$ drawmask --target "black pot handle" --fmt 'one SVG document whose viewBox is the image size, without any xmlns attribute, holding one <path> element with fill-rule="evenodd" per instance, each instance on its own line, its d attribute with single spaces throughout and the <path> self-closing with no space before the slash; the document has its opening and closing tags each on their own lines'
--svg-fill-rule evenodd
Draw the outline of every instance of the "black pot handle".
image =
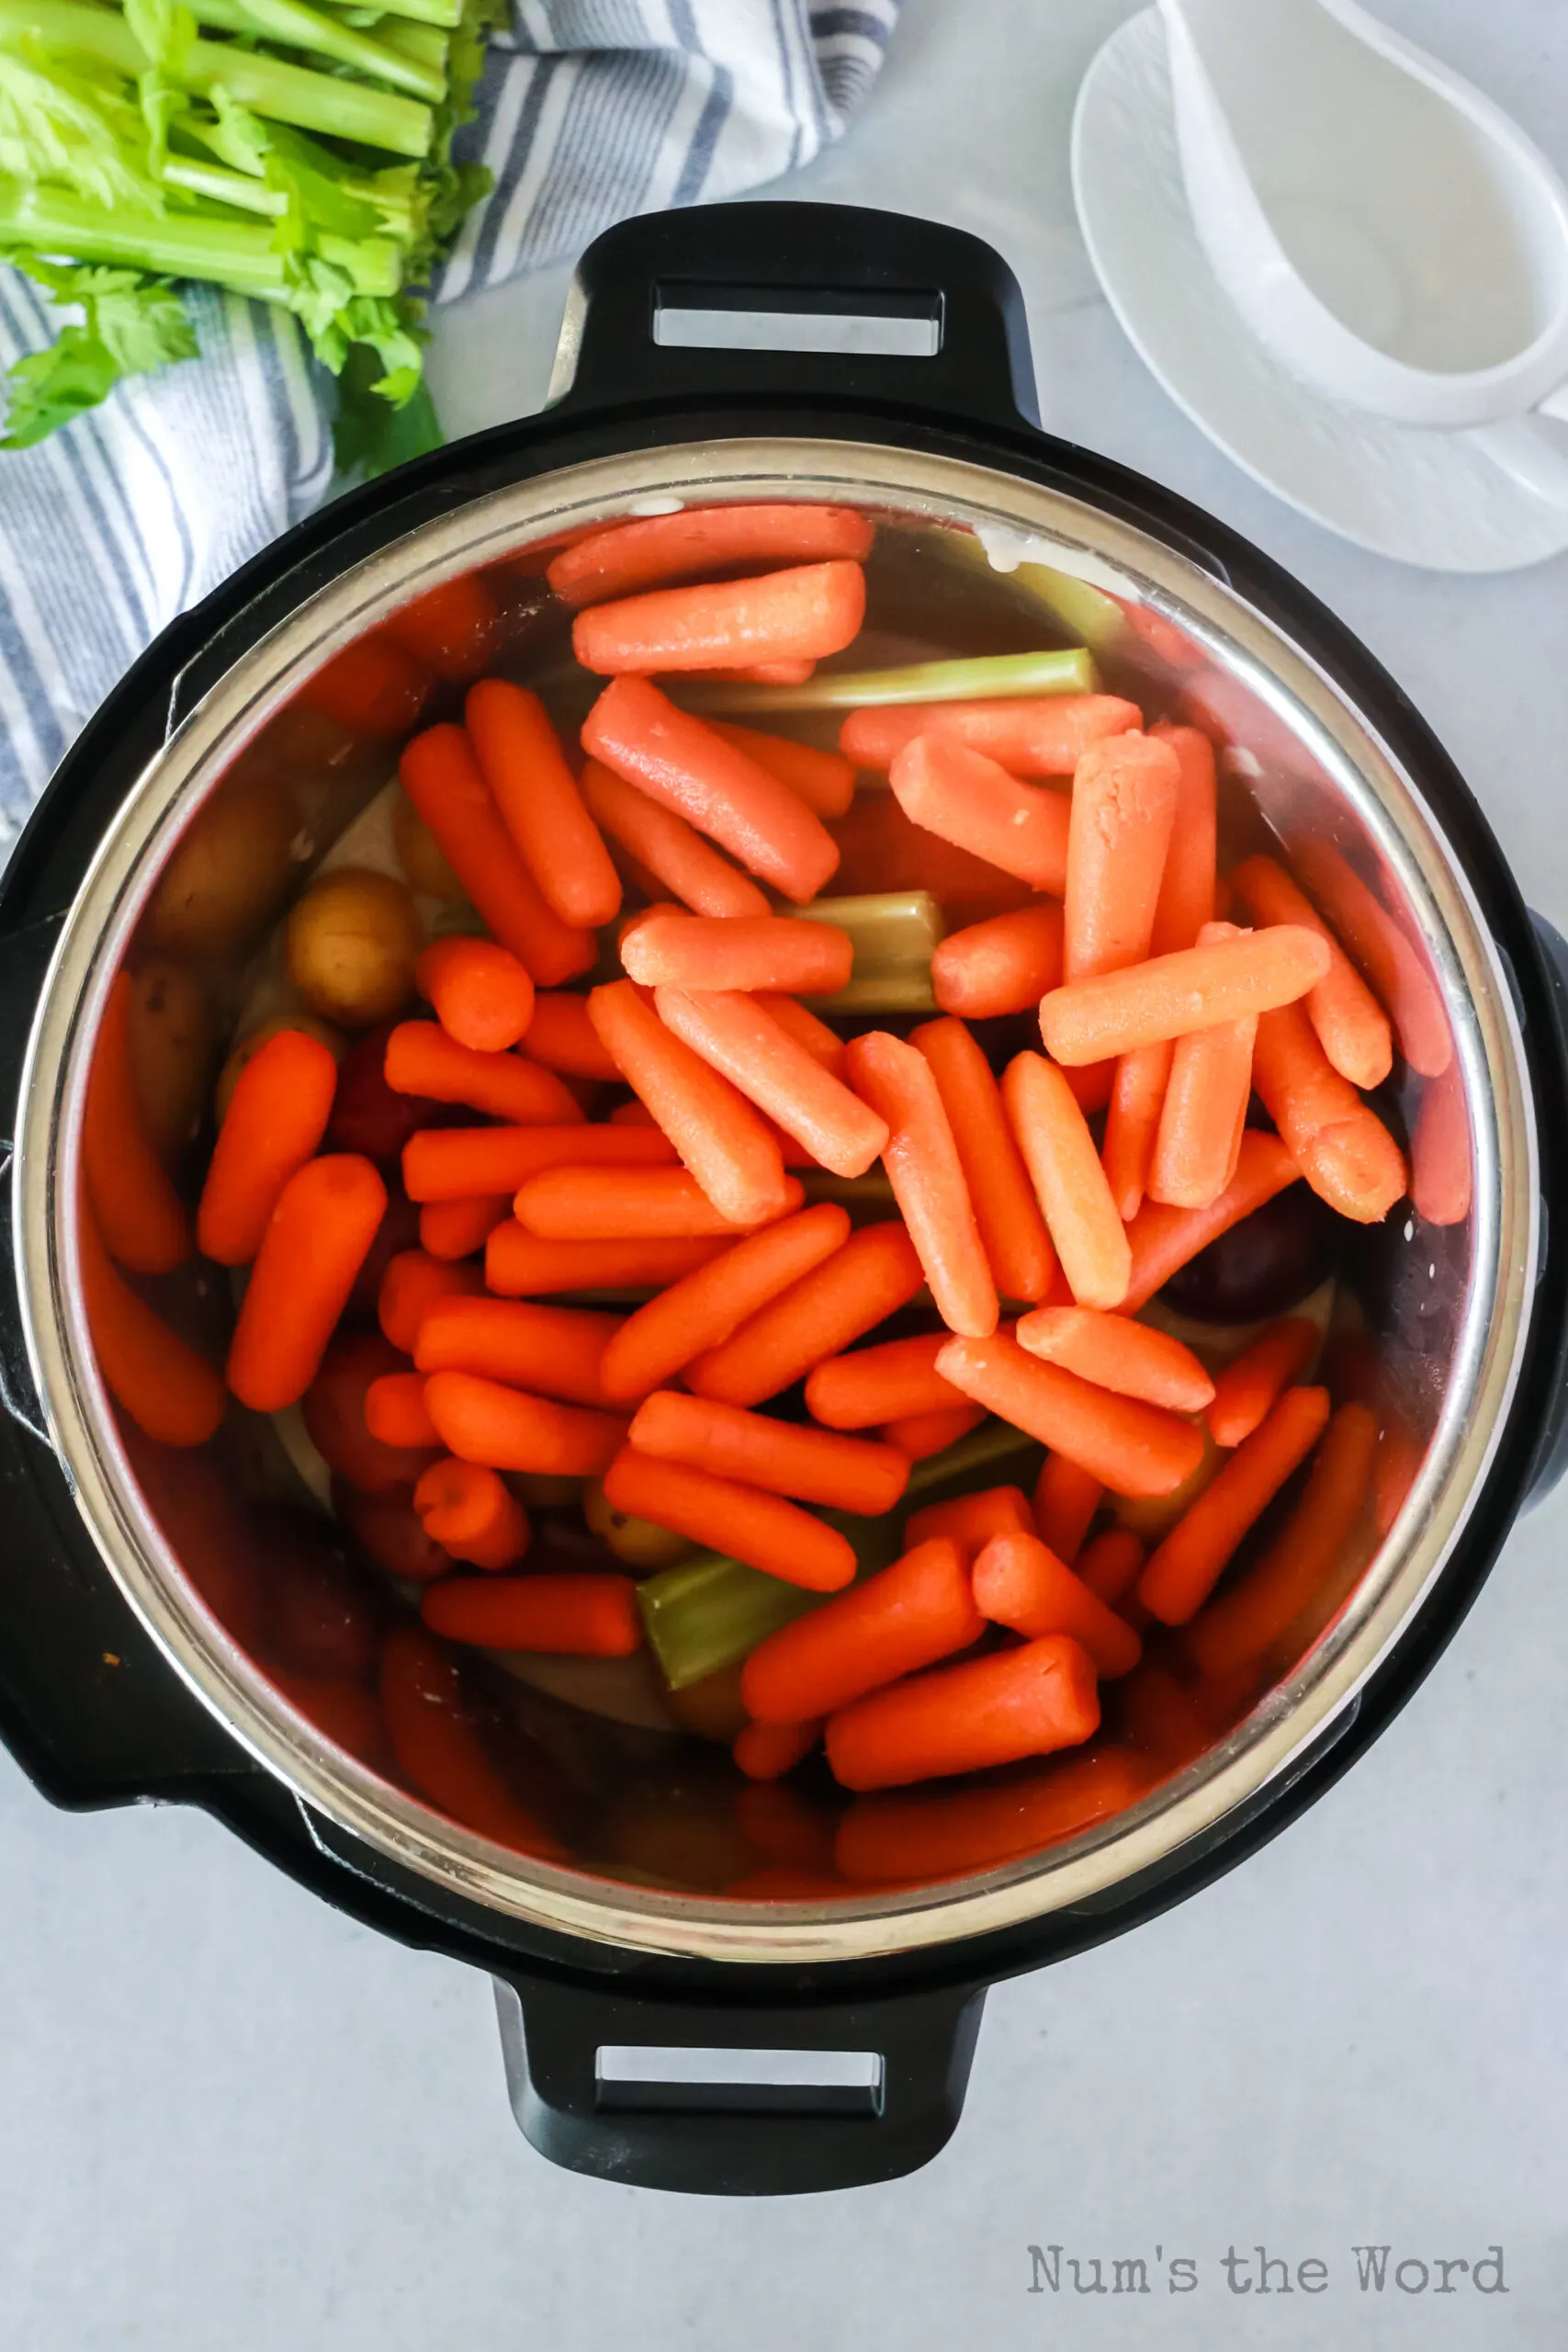
<svg viewBox="0 0 1568 2352">
<path fill-rule="evenodd" d="M 726 400 L 819 395 L 839 401 L 858 396 L 939 412 L 950 419 L 1012 428 L 1039 422 L 1022 292 L 1001 256 L 979 239 L 942 224 L 873 209 L 807 203 L 755 201 L 674 210 L 635 219 L 604 232 L 584 253 L 574 275 L 551 391 L 561 411 L 630 407 L 645 400 Z M 682 313 L 706 313 L 720 335 L 726 312 L 876 322 L 865 334 L 917 345 L 929 336 L 931 350 L 739 349 L 672 341 Z"/>
<path fill-rule="evenodd" d="M 1568 1470 L 1568 1329 L 1567 1326 L 1554 1334 L 1555 1362 L 1544 1393 L 1550 1400 L 1547 1418 L 1525 1481 L 1525 1507 L 1532 1507 L 1546 1498 Z M 1533 1041 L 1538 1054 L 1546 1057 L 1556 1068 L 1558 1102 L 1568 1103 L 1568 942 L 1549 921 L 1532 910 L 1530 918 L 1547 985 L 1551 1035 Z M 1543 1266 L 1548 1250 L 1568 1250 L 1568 1185 L 1551 1180 L 1546 1155 L 1562 1152 L 1562 1138 L 1542 1131 L 1541 1258 Z"/>
<path fill-rule="evenodd" d="M 962 2110 L 986 1990 L 970 1985 L 832 2006 L 704 2008 L 556 1980 L 496 1978 L 496 1996 L 511 2101 L 524 2133 L 547 2158 L 571 2170 L 627 2184 L 704 2195 L 780 2195 L 844 2188 L 900 2177 L 929 2162 L 951 2138 Z"/>
</svg>

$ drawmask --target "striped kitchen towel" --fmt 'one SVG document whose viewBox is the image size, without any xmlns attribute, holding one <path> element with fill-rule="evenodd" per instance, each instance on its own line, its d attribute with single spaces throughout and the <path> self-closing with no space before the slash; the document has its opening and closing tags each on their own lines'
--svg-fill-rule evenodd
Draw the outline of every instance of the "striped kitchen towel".
<svg viewBox="0 0 1568 2352">
<path fill-rule="evenodd" d="M 0 863 L 48 775 L 97 703 L 156 632 L 325 495 L 332 479 L 331 390 L 289 317 L 213 289 L 189 288 L 186 297 L 203 357 L 124 381 L 106 403 L 32 449 L 0 453 Z M 572 255 L 615 220 L 667 207 L 734 196 L 804 164 L 841 132 L 881 63 L 900 0 L 812 6 L 809 0 L 513 0 L 512 28 L 496 38 L 460 151 L 489 164 L 495 187 L 470 216 L 433 290 L 438 303 Z M 0 368 L 51 341 L 61 319 L 29 281 L 0 266 Z"/>
</svg>

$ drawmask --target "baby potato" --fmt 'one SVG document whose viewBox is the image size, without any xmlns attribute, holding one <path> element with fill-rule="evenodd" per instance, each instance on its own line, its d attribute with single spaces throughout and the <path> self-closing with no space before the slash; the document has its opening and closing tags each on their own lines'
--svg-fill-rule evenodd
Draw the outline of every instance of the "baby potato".
<svg viewBox="0 0 1568 2352">
<path fill-rule="evenodd" d="M 417 912 L 407 887 L 384 874 L 345 866 L 321 875 L 290 911 L 286 931 L 286 956 L 289 978 L 317 1013 L 351 1030 L 367 1028 L 396 1013 L 412 994 L 414 965 L 424 943 Z"/>
<path fill-rule="evenodd" d="M 696 1548 L 689 1539 L 650 1521 L 618 1511 L 609 1504 L 601 1481 L 595 1478 L 583 1489 L 583 1516 L 591 1531 L 603 1538 L 615 1557 L 631 1569 L 649 1571 L 668 1566 L 692 1554 Z"/>
<path fill-rule="evenodd" d="M 286 902 L 298 874 L 300 826 L 295 804 L 276 781 L 224 786 L 199 812 L 175 850 L 155 891 L 148 913 L 145 935 L 151 944 L 166 954 L 197 958 L 222 954 L 243 956 L 253 948 Z"/>
<path fill-rule="evenodd" d="M 749 1720 L 740 1694 L 741 1662 L 737 1663 L 665 1693 L 666 1704 L 683 1728 L 701 1738 L 728 1747 Z"/>
<path fill-rule="evenodd" d="M 391 821 L 394 847 L 398 860 L 412 890 L 447 903 L 461 902 L 467 894 L 436 839 L 400 786 L 393 798 Z"/>
<path fill-rule="evenodd" d="M 254 1055 L 274 1035 L 291 1029 L 317 1038 L 341 1063 L 348 1048 L 343 1034 L 311 1013 L 298 1012 L 270 1015 L 236 1044 L 222 1066 L 215 1091 L 215 1115 L 220 1126 L 226 1116 L 239 1076 Z"/>
<path fill-rule="evenodd" d="M 134 1093 L 150 1138 L 162 1157 L 170 1160 L 193 1139 L 199 1126 L 215 1040 L 204 990 L 189 967 L 160 957 L 145 965 L 134 978 L 130 1001 L 129 1040 Z"/>
</svg>

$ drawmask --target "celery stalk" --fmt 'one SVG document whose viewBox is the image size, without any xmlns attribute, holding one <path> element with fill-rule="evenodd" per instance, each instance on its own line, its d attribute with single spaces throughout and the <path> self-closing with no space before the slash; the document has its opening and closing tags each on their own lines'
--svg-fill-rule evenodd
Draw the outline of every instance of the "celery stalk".
<svg viewBox="0 0 1568 2352">
<path fill-rule="evenodd" d="M 383 15 L 446 29 L 455 28 L 463 19 L 464 0 L 379 0 Z M 389 38 L 389 28 L 379 28 L 378 38 Z"/>
<path fill-rule="evenodd" d="M 934 662 L 880 671 L 823 673 L 795 687 L 694 680 L 681 686 L 679 700 L 698 711 L 782 711 L 862 707 L 871 706 L 1098 692 L 1100 681 L 1093 658 L 1085 647 L 1027 653 Z"/>
<path fill-rule="evenodd" d="M 24 243 L 38 251 L 69 253 L 79 260 L 120 263 L 172 276 L 199 277 L 258 298 L 285 301 L 289 298 L 268 228 L 173 213 L 162 216 L 124 208 L 112 213 L 51 188 L 28 190 L 9 206 L 0 198 L 0 242 Z M 399 248 L 384 240 L 348 240 L 323 236 L 320 247 L 322 257 L 345 270 L 361 294 L 384 297 L 396 293 L 400 283 Z"/>
<path fill-rule="evenodd" d="M 320 55 L 425 100 L 438 104 L 446 94 L 445 73 L 298 0 L 186 0 L 197 23 L 241 36 L 259 36 L 295 49 Z"/>
<path fill-rule="evenodd" d="M 262 180 L 217 164 L 204 164 L 184 156 L 171 155 L 164 164 L 160 175 L 164 184 L 253 215 L 272 219 L 280 218 L 288 210 L 288 195 L 272 189 Z"/>
<path fill-rule="evenodd" d="M 940 905 L 929 893 L 919 891 L 820 899 L 795 910 L 802 918 L 830 923 L 847 932 L 854 946 L 854 962 L 851 981 L 838 993 L 806 1000 L 816 1011 L 838 1013 L 931 1012 L 937 1010 L 931 979 L 931 958 L 945 933 Z"/>
<path fill-rule="evenodd" d="M 945 1450 L 912 1464 L 905 1502 L 935 1500 L 940 1495 L 967 1491 L 971 1485 L 978 1488 L 996 1483 L 998 1465 L 1030 1454 L 1039 1455 L 1043 1451 L 1038 1442 L 1010 1424 L 991 1418 Z"/>
</svg>

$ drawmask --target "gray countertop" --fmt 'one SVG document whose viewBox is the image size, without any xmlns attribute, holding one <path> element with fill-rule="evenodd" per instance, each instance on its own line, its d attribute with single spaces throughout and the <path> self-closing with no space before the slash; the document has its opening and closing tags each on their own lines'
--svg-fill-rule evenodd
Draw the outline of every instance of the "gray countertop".
<svg viewBox="0 0 1568 2352">
<path fill-rule="evenodd" d="M 1135 1936 L 991 1995 L 961 2135 L 924 2175 L 840 2197 L 734 2206 L 590 2184 L 547 2167 L 517 2135 L 504 2098 L 489 1987 L 479 1976 L 400 1950 L 330 1914 L 203 1819 L 168 1811 L 73 1818 L 51 1812 L 1 1756 L 0 2341 L 8 2352 L 429 2352 L 811 2346 L 1134 2347 L 1560 2347 L 1563 2340 L 1568 1835 L 1563 1744 L 1568 1490 L 1519 1526 L 1466 1627 L 1408 1710 L 1347 1781 L 1247 1868 Z M 849 142 L 780 191 L 934 211 L 993 239 L 1028 290 L 1046 424 L 1168 482 L 1258 540 L 1346 618 L 1410 693 L 1464 769 L 1538 908 L 1567 928 L 1568 561 L 1497 580 L 1427 577 L 1339 545 L 1243 478 L 1165 401 L 1097 297 L 1072 222 L 1064 141 L 1077 76 L 1126 7 L 1109 0 L 911 0 L 882 85 Z M 1568 17 L 1554 0 L 1383 0 L 1382 14 L 1474 77 L 1568 164 Z M 488 424 L 541 399 L 565 281 L 558 272 L 444 316 L 432 368 L 451 430 Z M 1071 2257 L 1147 2260 L 1150 2295 L 1074 2292 Z M 1256 2306 L 1258 2246 L 1289 2262 L 1292 2288 Z M 1032 2289 L 1031 2245 L 1064 2249 L 1061 2290 Z M 1355 2246 L 1391 2247 L 1384 2289 L 1358 2284 Z"/>
</svg>

